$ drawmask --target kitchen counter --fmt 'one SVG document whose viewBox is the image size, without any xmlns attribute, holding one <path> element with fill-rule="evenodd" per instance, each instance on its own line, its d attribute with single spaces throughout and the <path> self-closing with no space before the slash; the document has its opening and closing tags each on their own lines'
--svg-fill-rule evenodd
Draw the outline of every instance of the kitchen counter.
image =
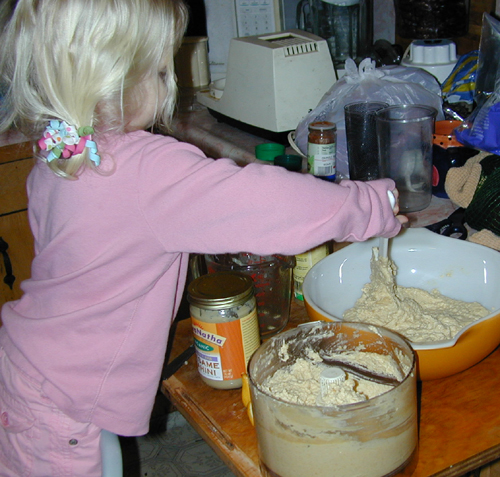
<svg viewBox="0 0 500 477">
<path fill-rule="evenodd" d="M 172 129 L 172 135 L 180 140 L 191 143 L 197 146 L 209 157 L 216 159 L 222 157 L 230 158 L 242 166 L 254 162 L 259 162 L 254 155 L 255 146 L 266 141 L 258 137 L 218 121 L 211 115 L 205 107 L 200 105 L 193 99 L 191 104 L 182 109 L 190 108 L 190 110 L 179 113 L 175 116 Z"/>
<path fill-rule="evenodd" d="M 6 131 L 0 135 L 0 147 L 8 146 L 15 144 L 21 144 L 27 142 L 28 140 L 23 134 L 18 131 L 14 129 L 9 129 L 11 130 Z"/>
</svg>

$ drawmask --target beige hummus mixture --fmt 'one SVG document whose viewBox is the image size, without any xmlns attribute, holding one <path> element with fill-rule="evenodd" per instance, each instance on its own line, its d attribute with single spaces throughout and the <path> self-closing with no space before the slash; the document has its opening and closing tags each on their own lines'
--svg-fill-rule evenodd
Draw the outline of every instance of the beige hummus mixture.
<svg viewBox="0 0 500 477">
<path fill-rule="evenodd" d="M 397 267 L 388 257 L 378 257 L 378 248 L 374 247 L 372 256 L 370 282 L 363 287 L 362 295 L 353 307 L 345 312 L 343 316 L 345 321 L 363 322 L 386 327 L 400 333 L 413 342 L 422 342 L 448 340 L 452 338 L 463 328 L 474 321 L 487 315 L 492 312 L 477 302 L 466 302 L 443 296 L 438 290 L 426 291 L 421 289 L 396 286 Z"/>
<path fill-rule="evenodd" d="M 281 400 L 294 404 L 316 406 L 329 406 L 349 404 L 367 400 L 383 393 L 393 388 L 393 386 L 379 383 L 366 379 L 342 370 L 344 379 L 326 386 L 321 384 L 321 373 L 330 366 L 324 363 L 322 358 L 316 351 L 310 351 L 306 358 L 299 358 L 292 364 L 279 369 L 262 383 L 262 390 Z M 361 365 L 368 369 L 373 370 L 398 379 L 402 379 L 409 369 L 409 362 L 404 371 L 391 356 L 368 352 L 356 351 L 347 352 L 328 354 L 328 358 L 334 358 L 344 362 Z"/>
</svg>

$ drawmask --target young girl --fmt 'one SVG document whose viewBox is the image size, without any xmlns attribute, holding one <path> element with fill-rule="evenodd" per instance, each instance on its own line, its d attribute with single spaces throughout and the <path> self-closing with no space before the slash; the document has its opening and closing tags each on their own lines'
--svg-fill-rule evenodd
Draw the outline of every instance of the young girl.
<svg viewBox="0 0 500 477">
<path fill-rule="evenodd" d="M 143 131 L 154 124 L 168 127 L 175 102 L 176 92 L 173 58 L 186 26 L 186 10 L 180 0 L 11 0 L 3 2 L 0 64 L 5 95 L 0 118 L 0 132 L 14 125 L 35 141 L 38 159 L 28 179 L 29 217 L 36 247 L 31 278 L 23 283 L 23 298 L 3 305 L 0 336 L 0 474 L 4 476 L 100 476 L 99 442 L 101 429 L 128 436 L 147 434 L 150 413 L 158 386 L 169 330 L 185 285 L 188 253 L 252 252 L 259 254 L 297 254 L 329 240 L 360 241 L 373 236 L 396 236 L 405 218 L 395 216 L 387 196 L 395 185 L 390 179 L 364 183 L 345 181 L 337 185 L 275 167 L 254 164 L 241 168 L 229 159 L 209 160 L 198 148 L 166 136 Z"/>
</svg>

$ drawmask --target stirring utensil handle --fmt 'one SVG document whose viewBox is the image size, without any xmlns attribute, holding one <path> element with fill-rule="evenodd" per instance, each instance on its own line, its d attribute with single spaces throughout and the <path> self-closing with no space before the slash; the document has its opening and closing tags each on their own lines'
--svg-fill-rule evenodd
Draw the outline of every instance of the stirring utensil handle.
<svg viewBox="0 0 500 477">
<path fill-rule="evenodd" d="M 389 240 L 388 238 L 380 237 L 379 240 L 379 257 L 387 257 L 388 253 L 388 248 Z"/>
<path fill-rule="evenodd" d="M 386 375 L 382 375 L 371 371 L 334 358 L 330 358 L 326 356 L 322 356 L 323 362 L 329 365 L 341 368 L 345 371 L 350 372 L 358 376 L 377 383 L 395 386 L 401 383 L 397 378 Z"/>
<path fill-rule="evenodd" d="M 393 210 L 396 204 L 396 199 L 393 192 L 389 190 L 388 189 L 387 193 L 391 207 Z"/>
<path fill-rule="evenodd" d="M 388 253 L 388 244 L 389 240 L 388 238 L 380 237 L 379 240 L 379 256 L 382 257 L 387 257 Z M 396 199 L 392 191 L 388 190 L 387 192 L 388 198 L 390 202 L 391 208 L 392 206 L 393 210 L 396 204 Z"/>
</svg>

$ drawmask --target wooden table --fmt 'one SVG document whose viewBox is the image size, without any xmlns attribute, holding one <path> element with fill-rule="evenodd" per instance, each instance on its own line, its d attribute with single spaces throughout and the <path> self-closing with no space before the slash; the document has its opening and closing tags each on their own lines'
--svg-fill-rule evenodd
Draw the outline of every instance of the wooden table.
<svg viewBox="0 0 500 477">
<path fill-rule="evenodd" d="M 419 449 L 417 458 L 401 475 L 418 477 L 437 476 L 461 476 L 500 457 L 500 347 L 476 366 L 449 378 L 424 382 L 419 385 Z M 162 391 L 237 476 L 261 477 L 256 436 L 242 403 L 240 390 L 216 390 L 203 383 L 197 372 L 194 356 L 172 376 L 162 383 Z M 178 323 L 171 356 L 175 358 L 193 342 L 190 319 Z M 299 323 L 308 321 L 304 305 L 293 302 L 290 326 L 295 326 Z"/>
</svg>

